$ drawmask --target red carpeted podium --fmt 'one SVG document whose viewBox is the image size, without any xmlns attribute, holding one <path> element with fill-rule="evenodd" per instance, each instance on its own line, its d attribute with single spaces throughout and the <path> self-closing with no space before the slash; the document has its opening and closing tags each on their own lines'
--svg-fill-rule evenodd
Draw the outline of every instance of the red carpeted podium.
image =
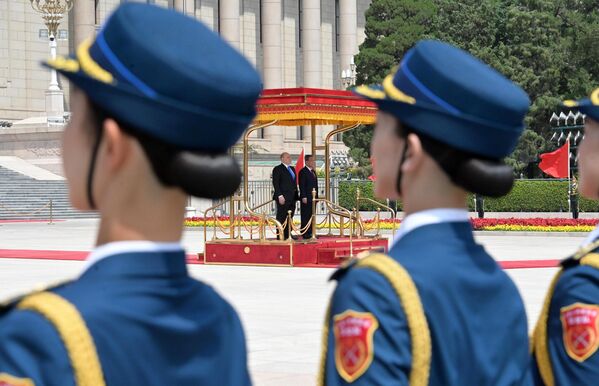
<svg viewBox="0 0 599 386">
<path fill-rule="evenodd" d="M 320 236 L 315 240 L 281 241 L 270 239 L 263 241 L 255 240 L 233 239 L 208 241 L 205 246 L 205 253 L 198 256 L 207 264 L 271 265 L 278 266 L 328 266 L 333 267 L 339 265 L 344 259 L 365 251 L 373 251 L 386 252 L 388 248 L 388 239 L 376 237 L 368 238 L 353 238 L 337 236 Z"/>
</svg>

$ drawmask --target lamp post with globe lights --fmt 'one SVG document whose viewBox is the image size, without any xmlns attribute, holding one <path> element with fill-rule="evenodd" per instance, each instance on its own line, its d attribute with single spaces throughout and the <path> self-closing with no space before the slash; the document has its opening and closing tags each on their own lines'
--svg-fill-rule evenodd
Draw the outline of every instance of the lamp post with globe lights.
<svg viewBox="0 0 599 386">
<path fill-rule="evenodd" d="M 553 133 L 549 141 L 554 143 L 559 147 L 568 142 L 570 151 L 568 155 L 569 159 L 569 175 L 573 177 L 569 179 L 568 198 L 569 207 L 573 218 L 577 219 L 579 214 L 578 205 L 578 189 L 576 177 L 576 173 L 578 169 L 578 162 L 577 149 L 580 142 L 584 136 L 584 125 L 586 116 L 578 112 L 569 111 L 566 115 L 563 111 L 558 114 L 554 112 L 550 119 L 550 123 Z"/>
<path fill-rule="evenodd" d="M 342 84 L 343 88 L 346 89 L 355 85 L 356 83 L 356 79 L 357 75 L 356 68 L 353 57 L 351 59 L 350 66 L 347 70 L 342 70 L 341 76 Z"/>
<path fill-rule="evenodd" d="M 48 34 L 50 51 L 50 57 L 55 60 L 57 53 L 57 45 L 56 40 L 58 28 L 63 18 L 72 8 L 74 4 L 74 0 L 30 0 L 30 4 L 35 11 L 40 14 L 48 30 Z M 63 93 L 58 84 L 57 72 L 52 68 L 49 88 L 46 92 L 46 111 L 48 116 L 57 117 L 62 117 L 64 112 Z"/>
</svg>

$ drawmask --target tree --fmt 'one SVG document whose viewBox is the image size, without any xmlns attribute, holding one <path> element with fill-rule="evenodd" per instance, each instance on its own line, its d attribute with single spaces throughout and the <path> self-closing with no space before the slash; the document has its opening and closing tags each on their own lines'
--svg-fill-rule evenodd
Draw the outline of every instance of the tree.
<svg viewBox="0 0 599 386">
<path fill-rule="evenodd" d="M 599 2 L 595 0 L 579 0 L 575 2 L 562 0 L 431 0 L 418 1 L 408 0 L 373 0 L 371 6 L 366 15 L 366 38 L 356 58 L 359 84 L 380 82 L 400 60 L 405 53 L 414 43 L 423 38 L 432 38 L 449 42 L 470 52 L 501 72 L 525 89 L 531 98 L 532 104 L 525 123 L 531 132 L 526 132 L 514 154 L 510 157 L 517 167 L 522 167 L 521 155 L 524 148 L 531 157 L 537 155 L 541 149 L 535 146 L 538 140 L 533 133 L 545 138 L 550 134 L 548 120 L 552 112 L 560 110 L 560 101 L 586 95 L 599 84 L 599 45 L 596 40 L 599 35 Z M 368 137 L 359 130 L 345 136 L 353 153 L 368 154 Z"/>
<path fill-rule="evenodd" d="M 366 37 L 360 48 L 360 52 L 355 59 L 357 71 L 357 83 L 379 83 L 399 61 L 405 52 L 429 32 L 435 13 L 435 7 L 432 0 L 373 0 L 366 13 L 366 24 L 365 31 Z"/>
<path fill-rule="evenodd" d="M 371 83 L 380 83 L 383 79 L 398 62 L 406 51 L 417 41 L 423 38 L 429 32 L 435 12 L 435 7 L 432 0 L 374 0 L 366 12 L 366 38 L 360 48 L 360 53 L 356 56 L 357 80 L 358 84 Z M 344 134 L 343 141 L 350 149 L 350 155 L 364 170 L 358 168 L 353 171 L 355 176 L 371 173 L 370 160 L 370 143 L 372 139 L 373 126 L 363 125 Z"/>
<path fill-rule="evenodd" d="M 547 147 L 547 141 L 540 135 L 531 130 L 525 130 L 516 148 L 510 157 L 507 157 L 505 161 L 508 165 L 512 166 L 517 176 L 522 174 L 529 178 L 542 175 L 542 174 L 538 168 L 535 168 L 536 174 L 534 175 L 528 175 L 528 169 L 530 164 L 536 164 L 538 160 L 538 156 L 539 152 L 545 152 Z"/>
</svg>

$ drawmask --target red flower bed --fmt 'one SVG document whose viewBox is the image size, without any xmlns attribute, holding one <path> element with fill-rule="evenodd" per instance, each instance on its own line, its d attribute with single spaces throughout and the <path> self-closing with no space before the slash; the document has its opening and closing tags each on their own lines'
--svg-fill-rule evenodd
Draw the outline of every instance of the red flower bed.
<svg viewBox="0 0 599 386">
<path fill-rule="evenodd" d="M 589 232 L 599 223 L 599 219 L 579 219 L 557 218 L 486 218 L 482 219 L 474 218 L 470 220 L 474 230 L 498 231 L 521 231 L 556 232 Z M 186 226 L 214 226 L 218 223 L 227 225 L 230 220 L 228 216 L 222 216 L 218 217 L 197 217 L 187 218 L 185 222 Z M 382 229 L 396 229 L 401 222 L 400 219 L 387 219 L 381 219 L 378 225 L 374 219 L 369 219 L 364 221 L 364 226 L 375 227 L 379 227 Z M 244 216 L 241 218 L 237 217 L 235 221 L 241 221 L 241 223 L 251 223 L 254 225 L 259 224 L 260 218 L 253 216 Z"/>
<path fill-rule="evenodd" d="M 595 226 L 599 223 L 599 219 L 578 219 L 556 218 L 484 218 L 482 219 L 476 218 L 471 220 L 472 224 L 475 229 L 491 226 L 504 225 L 538 226 L 543 226 L 547 227 L 556 226 Z"/>
</svg>

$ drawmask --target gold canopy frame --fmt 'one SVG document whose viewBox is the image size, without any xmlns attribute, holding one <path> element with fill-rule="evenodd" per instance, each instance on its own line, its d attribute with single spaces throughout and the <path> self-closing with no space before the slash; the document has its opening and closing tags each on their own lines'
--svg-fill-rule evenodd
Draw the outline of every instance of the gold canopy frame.
<svg viewBox="0 0 599 386">
<path fill-rule="evenodd" d="M 288 89 L 270 89 L 264 90 L 257 103 L 257 115 L 254 121 L 245 133 L 243 143 L 244 171 L 244 179 L 243 194 L 246 208 L 249 208 L 248 200 L 249 144 L 251 134 L 257 130 L 273 126 L 311 126 L 311 154 L 316 156 L 318 151 L 324 151 L 325 163 L 325 199 L 330 202 L 330 143 L 333 136 L 355 128 L 363 124 L 374 124 L 376 117 L 377 108 L 374 103 L 359 97 L 349 91 L 306 88 L 292 88 Z M 316 139 L 316 125 L 334 125 L 338 126 L 327 134 L 324 145 L 318 145 Z"/>
<path fill-rule="evenodd" d="M 375 104 L 346 91 L 302 88 L 265 90 L 257 102 L 257 116 L 243 136 L 243 188 L 239 195 L 234 196 L 207 209 L 204 213 L 204 232 L 205 250 L 203 254 L 204 262 L 221 264 L 236 263 L 266 265 L 323 264 L 337 264 L 340 258 L 339 253 L 349 253 L 349 257 L 355 256 L 354 252 L 366 252 L 374 249 L 386 249 L 387 241 L 381 239 L 382 224 L 391 220 L 395 232 L 396 212 L 388 206 L 360 194 L 360 189 L 356 193 L 356 206 L 350 209 L 341 206 L 331 201 L 330 166 L 331 139 L 337 134 L 351 130 L 362 124 L 373 124 L 376 119 L 377 108 Z M 308 223 L 297 226 L 290 210 L 285 221 L 280 221 L 260 209 L 272 203 L 272 198 L 251 208 L 249 200 L 249 147 L 251 135 L 259 129 L 269 128 L 282 131 L 287 126 L 300 126 L 311 127 L 311 154 L 316 155 L 324 150 L 325 174 L 325 198 L 317 198 L 316 189 L 312 190 L 312 215 Z M 364 202 L 376 206 L 376 213 L 372 219 L 364 220 L 361 216 L 359 208 Z M 335 125 L 326 135 L 322 144 L 317 143 L 316 130 L 317 125 Z M 228 216 L 220 217 L 217 211 L 228 204 L 230 209 Z M 381 209 L 390 213 L 389 220 L 381 218 Z M 324 216 L 317 218 L 317 207 L 322 208 Z M 328 229 L 328 233 L 316 235 L 318 229 Z M 301 243 L 296 243 L 291 235 L 303 238 Z M 212 227 L 212 239 L 208 241 L 208 230 Z M 268 237 L 268 231 L 278 236 L 274 239 Z M 284 230 L 288 226 L 290 230 L 285 239 Z M 310 233 L 312 238 L 305 239 L 305 235 Z M 376 232 L 373 236 L 365 232 Z"/>
</svg>

